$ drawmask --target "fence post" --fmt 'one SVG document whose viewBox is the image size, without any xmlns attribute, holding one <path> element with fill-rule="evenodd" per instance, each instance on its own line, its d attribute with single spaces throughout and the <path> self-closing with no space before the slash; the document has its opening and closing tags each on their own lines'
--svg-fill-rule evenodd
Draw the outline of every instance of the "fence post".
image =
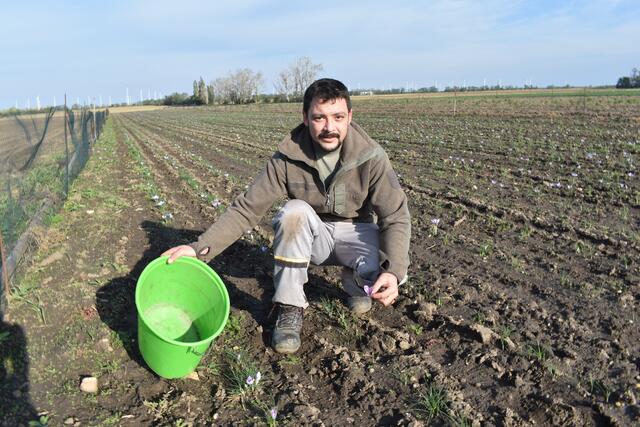
<svg viewBox="0 0 640 427">
<path fill-rule="evenodd" d="M 65 148 L 66 159 L 65 166 L 65 178 L 64 193 L 65 199 L 68 195 L 69 191 L 69 152 L 68 145 L 67 126 L 68 122 L 67 113 L 67 107 L 66 92 L 64 98 L 64 111 L 63 116 L 64 126 Z"/>
<path fill-rule="evenodd" d="M 3 295 L 0 295 L 0 307 L 4 305 L 3 299 L 10 293 L 10 286 L 9 279 L 7 271 L 7 259 L 4 245 L 2 236 L 2 232 L 0 229 L 0 255 L 2 263 L 2 280 L 4 288 L 4 292 Z M 1 315 L 2 310 L 0 310 Z"/>
</svg>

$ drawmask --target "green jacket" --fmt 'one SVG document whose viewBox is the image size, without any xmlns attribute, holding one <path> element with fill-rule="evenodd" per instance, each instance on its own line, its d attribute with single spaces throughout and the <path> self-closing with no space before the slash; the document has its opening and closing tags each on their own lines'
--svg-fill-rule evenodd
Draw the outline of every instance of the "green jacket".
<svg viewBox="0 0 640 427">
<path fill-rule="evenodd" d="M 204 261 L 208 261 L 234 242 L 246 231 L 254 227 L 278 199 L 285 196 L 306 201 L 324 221 L 376 222 L 380 230 L 380 240 L 381 270 L 394 274 L 400 281 L 405 277 L 409 263 L 410 217 L 405 194 L 384 150 L 364 132 L 360 126 L 352 122 L 342 146 L 338 168 L 327 190 L 322 182 L 317 171 L 312 139 L 306 126 L 302 124 L 297 127 L 279 144 L 278 149 L 249 188 L 235 200 L 222 216 L 191 244 L 198 254 L 205 248 L 210 249 L 207 255 L 198 255 Z"/>
</svg>

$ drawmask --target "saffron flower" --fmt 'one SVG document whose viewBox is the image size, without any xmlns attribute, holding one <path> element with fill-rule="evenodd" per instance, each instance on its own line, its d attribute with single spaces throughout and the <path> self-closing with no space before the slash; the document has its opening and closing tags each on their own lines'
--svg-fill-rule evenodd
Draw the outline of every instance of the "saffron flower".
<svg viewBox="0 0 640 427">
<path fill-rule="evenodd" d="M 255 377 L 251 375 L 248 376 L 246 380 L 246 384 L 250 385 L 250 386 L 258 384 L 261 378 L 261 374 L 258 370 L 258 372 L 256 372 Z"/>
<path fill-rule="evenodd" d="M 440 221 L 441 221 L 440 218 L 434 218 L 432 219 L 431 220 L 431 224 L 436 225 L 436 226 L 439 225 Z"/>
<path fill-rule="evenodd" d="M 277 416 L 277 409 L 274 407 L 270 409 L 270 415 L 273 420 L 275 420 Z"/>
<path fill-rule="evenodd" d="M 368 296 L 372 296 L 373 292 L 373 287 L 368 285 L 364 285 L 363 289 Z"/>
</svg>

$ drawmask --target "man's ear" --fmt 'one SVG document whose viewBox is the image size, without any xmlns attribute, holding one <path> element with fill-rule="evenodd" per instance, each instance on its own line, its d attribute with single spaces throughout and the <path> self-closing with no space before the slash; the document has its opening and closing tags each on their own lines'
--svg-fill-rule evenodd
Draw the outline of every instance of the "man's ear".
<svg viewBox="0 0 640 427">
<path fill-rule="evenodd" d="M 308 117 L 307 113 L 303 111 L 303 122 L 308 128 Z"/>
</svg>

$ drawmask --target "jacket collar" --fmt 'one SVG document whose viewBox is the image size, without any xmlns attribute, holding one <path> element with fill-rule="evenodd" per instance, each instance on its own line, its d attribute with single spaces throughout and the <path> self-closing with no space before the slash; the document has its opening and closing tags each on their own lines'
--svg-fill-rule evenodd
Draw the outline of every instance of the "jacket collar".
<svg viewBox="0 0 640 427">
<path fill-rule="evenodd" d="M 316 168 L 316 162 L 313 147 L 313 142 L 309 133 L 308 127 L 301 123 L 279 144 L 278 151 L 291 160 L 303 162 L 311 167 Z M 341 149 L 340 160 L 343 165 L 359 163 L 359 159 L 379 147 L 377 143 L 370 138 L 359 125 L 352 121 L 348 129 L 347 134 Z"/>
</svg>

